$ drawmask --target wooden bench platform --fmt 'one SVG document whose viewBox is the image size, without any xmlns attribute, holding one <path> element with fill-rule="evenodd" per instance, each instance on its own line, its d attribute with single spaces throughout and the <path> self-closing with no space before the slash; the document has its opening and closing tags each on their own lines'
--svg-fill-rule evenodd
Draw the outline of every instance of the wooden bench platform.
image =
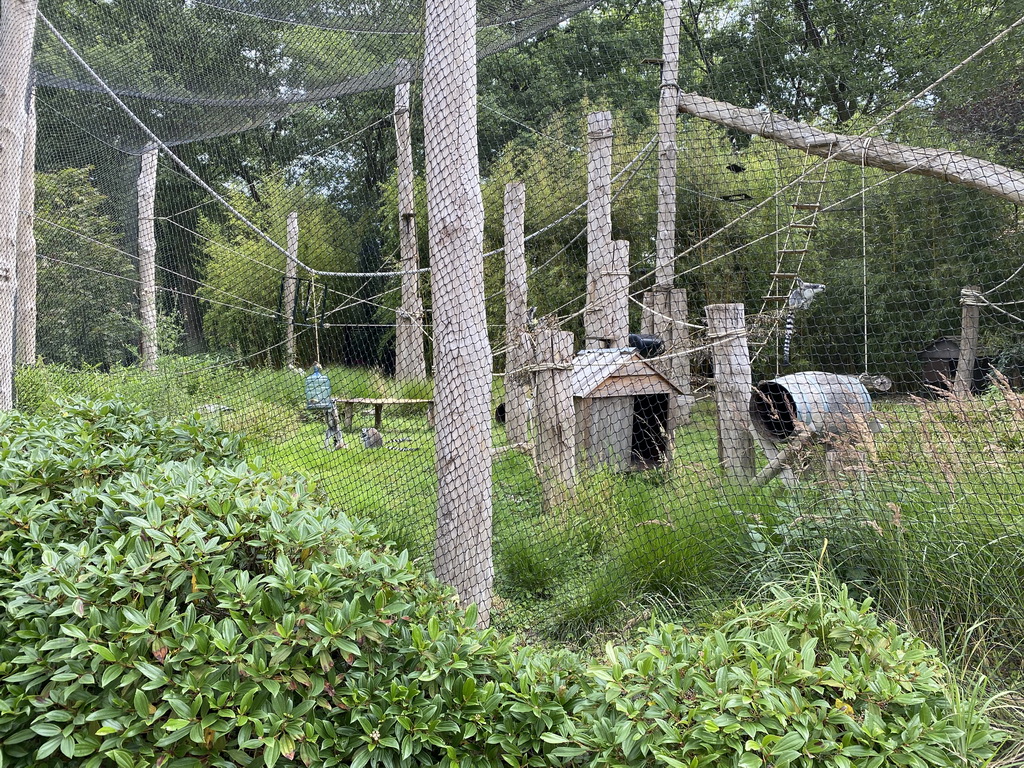
<svg viewBox="0 0 1024 768">
<path fill-rule="evenodd" d="M 374 427 L 380 431 L 382 424 L 382 410 L 385 405 L 406 405 L 425 404 L 427 408 L 427 420 L 430 427 L 434 427 L 434 401 L 430 399 L 375 398 L 348 398 L 336 397 L 332 399 L 336 406 L 343 405 L 343 424 L 345 429 L 351 430 L 356 406 L 372 406 L 374 410 Z"/>
</svg>

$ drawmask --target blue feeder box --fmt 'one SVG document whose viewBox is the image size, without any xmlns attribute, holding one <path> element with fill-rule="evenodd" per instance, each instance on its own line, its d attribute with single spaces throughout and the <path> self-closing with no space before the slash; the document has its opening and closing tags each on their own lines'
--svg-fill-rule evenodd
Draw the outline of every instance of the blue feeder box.
<svg viewBox="0 0 1024 768">
<path fill-rule="evenodd" d="M 331 397 L 331 387 L 329 379 L 321 370 L 319 364 L 315 364 L 312 373 L 305 380 L 305 395 L 308 409 L 319 410 L 330 410 L 334 407 Z"/>
</svg>

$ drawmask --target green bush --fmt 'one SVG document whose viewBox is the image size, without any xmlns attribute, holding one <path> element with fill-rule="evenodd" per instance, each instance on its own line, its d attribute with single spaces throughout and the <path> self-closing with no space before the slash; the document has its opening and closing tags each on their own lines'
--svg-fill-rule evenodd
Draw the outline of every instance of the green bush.
<svg viewBox="0 0 1024 768">
<path fill-rule="evenodd" d="M 4 416 L 0 457 L 0 747 L 4 768 L 268 766 L 285 763 L 324 766 L 693 766 L 947 766 L 983 763 L 998 743 L 977 702 L 963 701 L 934 652 L 849 599 L 783 595 L 763 608 L 739 612 L 704 638 L 670 625 L 656 627 L 643 649 L 609 648 L 609 661 L 586 668 L 573 652 L 526 648 L 475 627 L 475 610 L 459 611 L 450 593 L 425 577 L 367 526 L 331 509 L 308 483 L 237 460 L 235 440 L 201 422 L 164 422 L 117 404 L 65 406 L 58 420 Z"/>
<path fill-rule="evenodd" d="M 64 453 L 52 458 L 54 424 L 46 420 L 11 441 L 26 447 L 35 468 L 55 467 L 45 482 L 31 486 L 26 467 L 14 466 L 19 511 L 1 517 L 6 570 L 0 581 L 0 747 L 7 766 L 201 766 L 270 765 L 293 758 L 309 765 L 495 765 L 501 753 L 539 755 L 556 748 L 539 737 L 568 722 L 559 672 L 543 664 L 519 674 L 528 657 L 513 655 L 509 641 L 476 629 L 474 614 L 456 611 L 450 595 L 412 569 L 405 554 L 394 554 L 367 528 L 324 506 L 304 481 L 290 480 L 248 464 L 206 463 L 211 453 L 185 459 L 177 439 L 167 432 L 150 441 L 146 462 L 99 460 L 83 447 L 93 437 L 92 452 L 104 457 L 126 453 L 122 439 L 147 441 L 133 411 L 100 405 L 95 424 L 71 430 L 90 470 L 83 474 Z M 67 503 L 76 511 L 62 528 L 46 524 Z M 542 697 L 523 712 L 507 705 Z M 212 433 L 209 442 L 220 446 L 227 437 Z M 6 461 L 20 460 L 20 451 L 8 451 Z"/>
<path fill-rule="evenodd" d="M 774 600 L 759 608 L 742 611 L 704 637 L 689 636 L 684 629 L 670 625 L 657 626 L 640 651 L 608 647 L 608 663 L 590 671 L 598 683 L 583 707 L 575 745 L 591 759 L 590 765 L 760 768 L 766 766 L 859 768 L 981 765 L 994 756 L 999 739 L 980 712 L 981 701 L 960 701 L 955 683 L 933 649 L 891 624 L 880 624 L 866 602 L 858 604 L 842 590 L 832 597 L 789 594 L 779 589 Z"/>
</svg>

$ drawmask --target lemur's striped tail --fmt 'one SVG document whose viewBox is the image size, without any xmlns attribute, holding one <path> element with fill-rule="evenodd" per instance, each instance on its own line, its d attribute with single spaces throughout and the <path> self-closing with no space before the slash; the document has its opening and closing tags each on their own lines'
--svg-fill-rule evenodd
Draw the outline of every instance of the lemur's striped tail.
<svg viewBox="0 0 1024 768">
<path fill-rule="evenodd" d="M 783 365 L 788 367 L 790 360 L 790 354 L 791 342 L 794 331 L 795 312 L 789 311 L 786 317 L 786 323 L 783 350 Z"/>
</svg>

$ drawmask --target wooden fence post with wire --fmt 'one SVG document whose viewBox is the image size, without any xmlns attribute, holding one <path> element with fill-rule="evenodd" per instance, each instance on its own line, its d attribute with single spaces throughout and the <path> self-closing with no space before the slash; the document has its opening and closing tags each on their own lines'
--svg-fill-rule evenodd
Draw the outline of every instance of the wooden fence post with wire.
<svg viewBox="0 0 1024 768">
<path fill-rule="evenodd" d="M 978 350 L 980 307 L 984 300 L 979 286 L 968 286 L 961 290 L 960 300 L 962 307 L 962 318 L 958 360 L 952 390 L 954 397 L 963 399 L 971 395 L 974 371 Z"/>
<path fill-rule="evenodd" d="M 573 333 L 565 331 L 540 330 L 535 334 L 536 398 L 537 421 L 536 444 L 536 462 L 542 485 L 544 509 L 551 509 L 565 502 L 574 487 L 576 468 L 576 420 L 571 382 L 571 372 L 573 357 Z"/>
<path fill-rule="evenodd" d="M 506 324 L 505 383 L 506 435 L 510 444 L 519 445 L 528 443 L 528 412 L 527 381 L 522 369 L 531 363 L 529 347 L 525 345 L 528 319 L 527 272 L 525 253 L 524 226 L 526 195 L 525 183 L 512 182 L 506 185 L 504 200 L 504 221 Z"/>
<path fill-rule="evenodd" d="M 296 348 L 294 315 L 296 302 L 299 225 L 297 212 L 293 211 L 288 214 L 287 221 L 287 253 L 282 305 L 282 312 L 285 323 L 286 338 L 285 351 L 285 361 L 287 366 L 296 366 Z"/>
<path fill-rule="evenodd" d="M 401 257 L 401 305 L 396 314 L 396 358 L 395 377 L 399 382 L 426 380 L 423 322 L 424 308 L 419 292 L 419 262 L 415 212 L 414 177 L 410 122 L 411 84 L 414 75 L 412 61 L 402 59 L 397 62 L 397 83 L 395 93 L 395 121 L 398 167 L 397 177 L 399 202 L 399 234 Z"/>
<path fill-rule="evenodd" d="M 755 462 L 753 438 L 751 433 L 749 412 L 752 382 L 751 366 L 746 334 L 744 304 L 714 304 L 706 307 L 708 338 L 712 345 L 717 413 L 719 458 L 726 478 L 739 483 L 749 483 L 755 476 Z"/>
</svg>

